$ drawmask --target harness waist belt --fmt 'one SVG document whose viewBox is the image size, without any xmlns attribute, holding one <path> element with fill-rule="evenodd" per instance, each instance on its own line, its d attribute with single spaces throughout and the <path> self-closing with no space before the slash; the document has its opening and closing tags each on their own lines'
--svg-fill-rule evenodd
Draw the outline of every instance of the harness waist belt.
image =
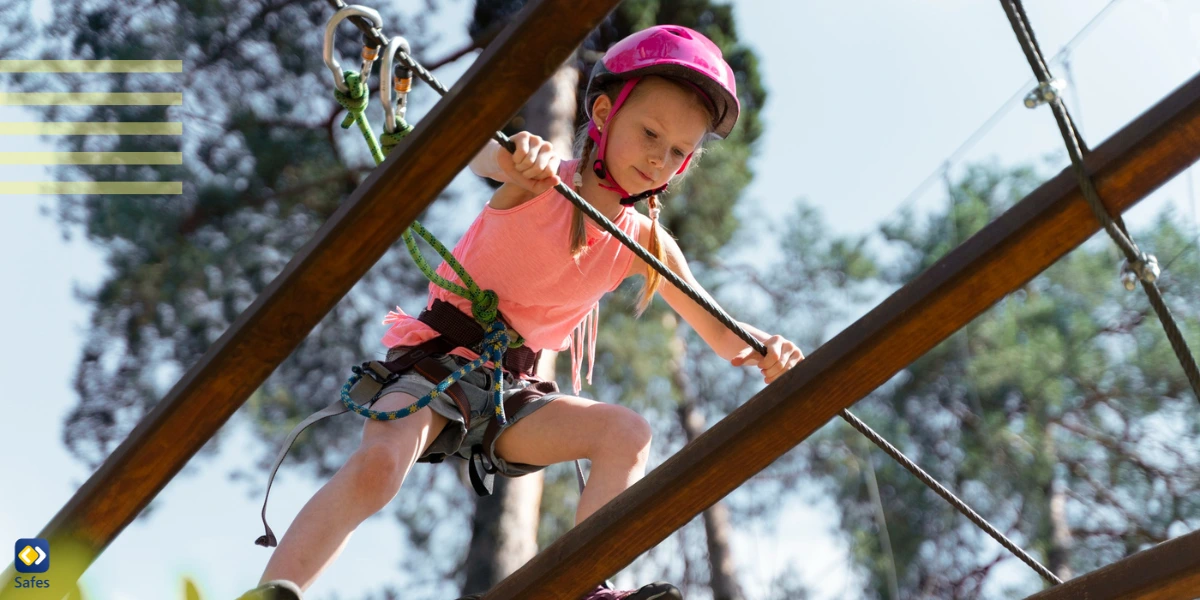
<svg viewBox="0 0 1200 600">
<path fill-rule="evenodd" d="M 438 332 L 457 347 L 463 347 L 478 353 L 482 350 L 481 345 L 484 335 L 484 329 L 477 322 L 450 303 L 436 298 L 431 307 L 421 311 L 418 319 Z M 514 375 L 533 375 L 541 352 L 535 353 L 525 346 L 510 348 L 505 352 L 502 367 Z"/>
</svg>

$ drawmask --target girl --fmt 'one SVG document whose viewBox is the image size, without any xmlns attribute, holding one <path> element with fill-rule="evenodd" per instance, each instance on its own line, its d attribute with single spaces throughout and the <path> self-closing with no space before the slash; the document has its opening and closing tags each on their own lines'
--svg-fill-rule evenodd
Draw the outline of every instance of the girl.
<svg viewBox="0 0 1200 600">
<path fill-rule="evenodd" d="M 502 321 L 525 339 L 526 353 L 510 351 L 505 359 L 504 426 L 493 415 L 490 371 L 476 370 L 412 415 L 393 421 L 366 420 L 360 448 L 300 512 L 265 568 L 261 586 L 242 598 L 283 598 L 309 586 L 340 552 L 358 525 L 393 500 L 415 462 L 438 462 L 451 455 L 470 460 L 477 491 L 486 495 L 486 485 L 474 477 L 477 460 L 487 471 L 515 478 L 551 464 L 586 458 L 593 466 L 577 508 L 577 524 L 644 476 L 651 439 L 651 426 L 635 411 L 559 392 L 554 384 L 533 377 L 534 349 L 571 350 L 574 393 L 578 394 L 582 355 L 589 350 L 588 381 L 597 325 L 598 300 L 630 276 L 646 278 L 638 312 L 644 310 L 656 292 L 721 356 L 736 366 L 756 365 L 769 384 L 804 357 L 791 341 L 741 325 L 769 348 L 763 357 L 674 286 L 660 286 L 661 276 L 552 189 L 565 176 L 584 199 L 699 291 L 676 241 L 658 230 L 659 197 L 673 177 L 681 175 L 707 135 L 723 138 L 731 132 L 739 113 L 734 74 L 713 42 L 691 29 L 668 24 L 637 32 L 613 46 L 596 66 L 590 80 L 585 104 L 590 120 L 580 160 L 561 161 L 549 143 L 524 132 L 513 137 L 516 150 L 511 154 L 492 141 L 471 163 L 475 172 L 503 183 L 452 252 L 480 287 L 496 291 Z M 396 311 L 384 321 L 393 325 L 384 337 L 389 371 L 403 373 L 373 394 L 375 411 L 404 409 L 431 390 L 445 374 L 478 357 L 470 348 L 479 336 L 469 301 L 431 284 L 429 305 L 418 318 Z M 642 600 L 682 598 L 676 587 L 660 581 L 632 591 L 614 591 L 604 583 L 586 595 L 584 600 Z M 648 217 L 632 208 L 641 198 L 649 201 Z M 458 278 L 444 262 L 438 274 L 457 283 Z"/>
</svg>

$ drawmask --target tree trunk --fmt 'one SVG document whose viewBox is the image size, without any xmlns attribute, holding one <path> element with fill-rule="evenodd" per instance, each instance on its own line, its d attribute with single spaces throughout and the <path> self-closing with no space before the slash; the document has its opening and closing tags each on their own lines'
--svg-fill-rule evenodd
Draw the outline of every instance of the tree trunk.
<svg viewBox="0 0 1200 600">
<path fill-rule="evenodd" d="M 727 506 L 719 501 L 703 513 L 710 569 L 710 585 L 714 600 L 745 600 L 738 582 L 731 544 L 732 528 Z M 680 393 L 681 401 L 678 410 L 680 422 L 689 443 L 706 430 L 705 418 L 697 407 L 698 397 L 685 372 L 686 349 L 681 330 L 676 326 L 672 347 L 674 358 L 671 364 L 673 382 Z"/>
<path fill-rule="evenodd" d="M 1056 477 L 1050 485 L 1048 492 L 1049 501 L 1050 547 L 1048 559 L 1048 568 L 1064 581 L 1072 579 L 1073 573 L 1070 567 L 1070 556 L 1073 543 L 1073 537 L 1067 520 L 1066 507 L 1067 494 L 1065 486 Z"/>
<path fill-rule="evenodd" d="M 537 536 L 544 479 L 543 471 L 512 479 L 501 476 L 495 478 L 494 492 L 490 497 L 478 498 L 472 524 L 472 537 L 467 556 L 466 572 L 463 595 L 487 590 L 512 573 L 537 553 Z M 522 128 L 551 142 L 561 158 L 569 158 L 573 137 L 572 131 L 576 108 L 576 89 L 579 73 L 569 60 L 539 89 L 522 110 L 519 118 L 523 120 Z M 554 381 L 556 352 L 544 352 L 538 367 L 539 377 Z"/>
<path fill-rule="evenodd" d="M 1048 502 L 1047 518 L 1050 542 L 1047 559 L 1049 569 L 1065 582 L 1074 576 L 1070 567 L 1070 557 L 1073 545 L 1073 538 L 1067 518 L 1066 509 L 1066 485 L 1057 477 L 1052 475 L 1046 485 L 1045 492 Z M 1051 425 L 1044 434 L 1043 443 L 1043 456 L 1056 462 L 1057 453 L 1054 441 L 1055 427 Z"/>
</svg>

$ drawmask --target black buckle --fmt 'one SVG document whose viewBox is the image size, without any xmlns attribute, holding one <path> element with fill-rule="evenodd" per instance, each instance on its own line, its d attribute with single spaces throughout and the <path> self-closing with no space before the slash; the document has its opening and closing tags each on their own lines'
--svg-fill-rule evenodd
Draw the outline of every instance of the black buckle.
<svg viewBox="0 0 1200 600">
<path fill-rule="evenodd" d="M 385 367 L 378 361 L 363 362 L 360 368 L 365 375 L 381 385 L 387 385 L 398 379 L 398 374 L 392 372 Z M 380 370 L 374 369 L 377 364 Z"/>
</svg>

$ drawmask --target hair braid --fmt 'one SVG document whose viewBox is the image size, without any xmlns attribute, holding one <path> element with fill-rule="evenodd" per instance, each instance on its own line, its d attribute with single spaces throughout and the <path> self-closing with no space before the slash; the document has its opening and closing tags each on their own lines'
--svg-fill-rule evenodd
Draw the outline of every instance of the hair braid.
<svg viewBox="0 0 1200 600">
<path fill-rule="evenodd" d="M 649 196 L 648 203 L 649 211 L 651 215 L 651 226 L 647 251 L 661 262 L 665 263 L 666 259 L 665 251 L 661 242 L 657 214 L 659 210 L 659 199 L 658 195 Z M 663 278 L 661 273 L 649 267 L 646 276 L 646 280 L 642 293 L 637 305 L 636 314 L 640 316 L 649 305 L 655 294 L 662 284 Z"/>
<path fill-rule="evenodd" d="M 580 208 L 574 206 L 571 226 L 570 247 L 570 252 L 573 258 L 578 259 L 587 249 L 587 234 L 585 222 L 585 216 Z M 591 160 L 591 154 L 595 147 L 595 143 L 589 136 L 584 142 L 577 169 L 577 173 L 581 179 Z"/>
</svg>

